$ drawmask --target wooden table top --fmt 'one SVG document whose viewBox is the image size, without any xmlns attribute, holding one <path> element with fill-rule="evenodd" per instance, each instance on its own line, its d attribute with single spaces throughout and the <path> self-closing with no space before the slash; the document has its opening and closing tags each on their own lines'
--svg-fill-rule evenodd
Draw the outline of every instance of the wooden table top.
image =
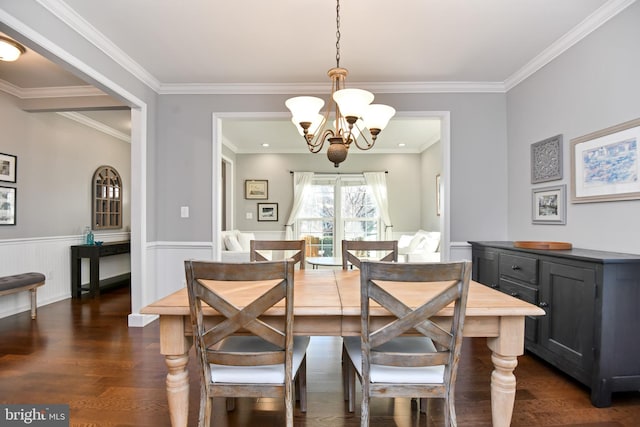
<svg viewBox="0 0 640 427">
<path fill-rule="evenodd" d="M 360 316 L 360 289 L 359 270 L 296 270 L 294 280 L 295 316 Z M 537 316 L 546 314 L 543 309 L 480 284 L 472 281 L 470 285 L 466 314 L 468 316 L 521 316 L 526 315 Z M 189 306 L 186 288 L 183 288 L 143 308 L 140 312 L 146 314 L 189 316 Z M 208 282 L 227 297 L 235 304 L 242 308 L 243 302 L 254 298 L 255 292 L 274 282 L 238 282 L 234 283 Z M 445 284 L 434 283 L 427 292 L 423 286 L 419 289 L 406 289 L 401 293 L 397 293 L 397 297 L 408 305 L 415 306 L 436 294 Z M 449 317 L 452 313 L 452 308 L 446 308 L 439 314 Z M 276 316 L 281 315 L 281 310 L 277 306 L 269 314 Z M 372 311 L 373 315 L 384 315 L 389 313 Z M 209 314 L 216 314 L 211 309 Z"/>
</svg>

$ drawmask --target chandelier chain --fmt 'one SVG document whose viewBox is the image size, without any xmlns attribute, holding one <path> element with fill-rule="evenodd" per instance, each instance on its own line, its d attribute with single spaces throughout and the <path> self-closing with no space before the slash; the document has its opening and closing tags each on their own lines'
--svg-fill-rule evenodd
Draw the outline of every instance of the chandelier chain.
<svg viewBox="0 0 640 427">
<path fill-rule="evenodd" d="M 340 35 L 341 37 L 340 28 L 340 5 L 339 0 L 337 0 L 336 13 L 336 67 L 338 68 L 340 67 L 339 62 L 340 64 Z"/>
</svg>

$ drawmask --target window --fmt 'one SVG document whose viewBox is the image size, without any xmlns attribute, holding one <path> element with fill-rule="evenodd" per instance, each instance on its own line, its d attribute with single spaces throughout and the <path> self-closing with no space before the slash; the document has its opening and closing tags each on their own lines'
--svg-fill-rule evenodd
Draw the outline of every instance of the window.
<svg viewBox="0 0 640 427">
<path fill-rule="evenodd" d="M 380 216 L 376 202 L 362 176 L 316 176 L 309 191 L 305 195 L 303 205 L 297 218 L 297 227 L 299 239 L 306 239 L 307 247 L 306 256 L 322 256 L 326 257 L 339 256 L 341 239 L 358 240 L 380 240 Z"/>
<path fill-rule="evenodd" d="M 113 168 L 109 166 L 101 166 L 95 171 L 92 182 L 93 192 L 93 196 L 92 229 L 113 229 L 122 227 L 122 181 L 118 172 Z"/>
</svg>

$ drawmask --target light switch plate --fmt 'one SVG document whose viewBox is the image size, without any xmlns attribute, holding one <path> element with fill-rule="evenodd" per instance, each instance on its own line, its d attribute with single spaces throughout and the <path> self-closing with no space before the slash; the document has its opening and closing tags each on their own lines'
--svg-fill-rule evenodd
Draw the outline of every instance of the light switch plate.
<svg viewBox="0 0 640 427">
<path fill-rule="evenodd" d="M 246 212 L 246 219 L 251 220 L 249 219 L 253 219 L 253 213 L 251 212 Z"/>
<path fill-rule="evenodd" d="M 187 206 L 182 206 L 181 209 L 181 218 L 188 218 L 189 216 L 189 207 Z"/>
</svg>

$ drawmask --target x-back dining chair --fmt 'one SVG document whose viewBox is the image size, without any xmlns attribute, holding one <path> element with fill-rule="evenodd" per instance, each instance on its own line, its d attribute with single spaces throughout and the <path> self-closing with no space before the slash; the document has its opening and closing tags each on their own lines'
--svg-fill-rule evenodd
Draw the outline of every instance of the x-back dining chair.
<svg viewBox="0 0 640 427">
<path fill-rule="evenodd" d="M 271 397 L 284 398 L 287 427 L 293 427 L 294 379 L 298 379 L 301 411 L 306 412 L 306 352 L 310 337 L 293 337 L 293 303 L 294 269 L 291 260 L 262 262 L 230 263 L 195 261 L 185 261 L 185 266 L 191 318 L 194 334 L 195 345 L 201 368 L 201 389 L 199 427 L 210 427 L 213 398 L 254 397 Z M 283 299 L 285 303 L 284 323 L 276 326 L 264 323 L 261 316 Z M 233 302 L 234 289 L 237 297 L 238 281 L 244 287 L 252 287 L 262 294 L 241 308 Z M 223 320 L 214 325 L 206 321 L 202 310 L 209 310 L 206 305 L 221 314 Z"/>
<path fill-rule="evenodd" d="M 384 252 L 383 256 L 378 257 L 377 261 L 392 261 L 397 262 L 398 258 L 398 240 L 388 241 L 371 241 L 349 240 L 342 240 L 342 268 L 347 269 L 350 264 L 355 267 L 359 268 L 362 258 L 369 258 L 370 252 Z"/>
<path fill-rule="evenodd" d="M 305 240 L 250 240 L 250 261 L 265 261 L 269 260 L 260 251 L 264 250 L 277 251 L 284 251 L 286 259 L 292 259 L 299 264 L 299 269 L 305 269 L 305 260 L 306 244 Z"/>
<path fill-rule="evenodd" d="M 443 263 L 397 263 L 364 261 L 360 266 L 361 310 L 361 337 L 344 337 L 344 343 L 349 361 L 348 372 L 348 389 L 349 411 L 354 412 L 355 376 L 359 376 L 362 386 L 361 427 L 369 427 L 369 398 L 380 397 L 430 398 L 443 398 L 445 403 L 444 413 L 446 426 L 456 426 L 454 392 L 462 341 L 462 332 L 471 272 L 471 261 Z M 431 319 L 453 302 L 453 314 L 450 326 L 440 326 Z M 387 324 L 373 326 L 370 320 L 371 310 L 387 310 L 393 317 Z"/>
</svg>

